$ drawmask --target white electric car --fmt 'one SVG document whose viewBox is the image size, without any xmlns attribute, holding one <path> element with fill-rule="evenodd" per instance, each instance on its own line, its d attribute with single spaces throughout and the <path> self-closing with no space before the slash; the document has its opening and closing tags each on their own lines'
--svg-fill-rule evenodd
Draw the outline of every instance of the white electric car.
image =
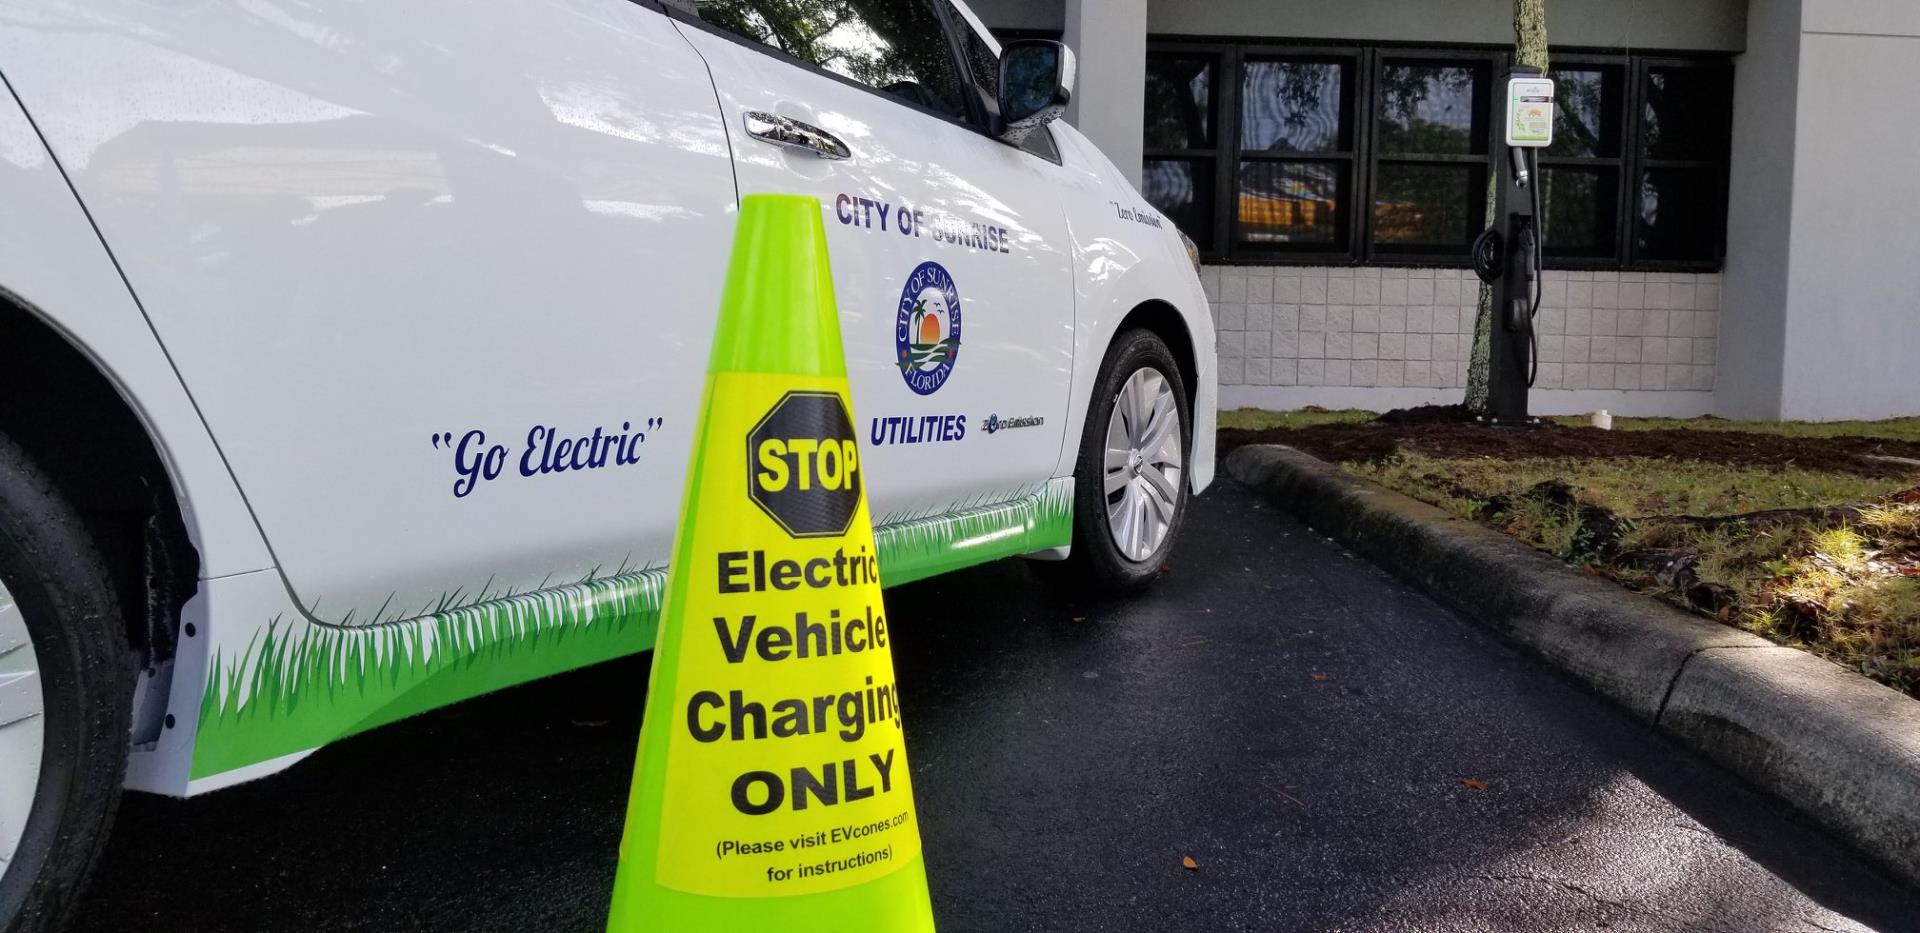
<svg viewBox="0 0 1920 933">
<path fill-rule="evenodd" d="M 1056 42 L 997 43 L 966 8 L 948 0 L 547 0 L 497 2 L 7 0 L 0 11 L 0 517 L 0 930 L 52 929 L 78 893 L 123 787 L 186 796 L 269 774 L 334 740 L 460 699 L 650 647 L 739 197 L 756 191 L 811 194 L 822 203 L 884 580 L 891 585 L 1014 554 L 1067 559 L 1100 586 L 1143 584 L 1162 567 L 1189 497 L 1211 481 L 1216 383 L 1213 333 L 1191 246 L 1082 135 L 1058 121 L 1072 85 L 1072 56 Z"/>
</svg>

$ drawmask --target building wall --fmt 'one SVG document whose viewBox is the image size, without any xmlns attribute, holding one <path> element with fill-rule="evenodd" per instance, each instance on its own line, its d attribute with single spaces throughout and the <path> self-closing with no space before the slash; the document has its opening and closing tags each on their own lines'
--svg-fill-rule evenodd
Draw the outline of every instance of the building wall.
<svg viewBox="0 0 1920 933">
<path fill-rule="evenodd" d="M 1464 270 L 1218 266 L 1205 270 L 1220 336 L 1222 403 L 1284 408 L 1315 404 L 1384 408 L 1462 398 L 1478 283 Z M 1552 273 L 1542 313 L 1542 360 L 1534 408 L 1543 413 L 1581 412 L 1604 406 L 1633 413 L 1692 415 L 1711 410 L 1721 277 L 1627 273 Z M 1410 42 L 1512 44 L 1511 0 L 1146 0 L 1145 27 L 1148 34 Z M 1747 43 L 1746 0 L 1549 0 L 1549 30 L 1555 45 L 1613 48 L 1737 51 Z M 1085 63 L 1107 54 L 1139 55 L 1131 38 L 1118 36 L 1096 0 L 973 0 L 972 7 L 991 28 L 1063 32 Z M 1137 94 L 1118 94 L 1111 83 L 1083 80 L 1076 100 L 1077 123 L 1102 149 L 1138 164 L 1141 102 Z M 1138 0 L 1124 0 L 1128 22 Z"/>
<path fill-rule="evenodd" d="M 1306 405 L 1381 408 L 1432 402 L 1458 402 L 1463 397 L 1479 284 L 1468 270 L 1369 267 L 1212 266 L 1202 270 L 1217 326 L 1222 405 L 1291 408 Z M 1539 323 L 1541 363 L 1532 406 L 1540 414 L 1576 413 L 1602 408 L 1643 414 L 1698 415 L 1711 410 L 1722 281 L 1718 275 L 1594 272 L 1548 272 Z"/>
<path fill-rule="evenodd" d="M 1141 181 L 1143 144 L 1142 125 L 1145 102 L 1146 62 L 1146 24 L 1148 0 L 1065 0 L 1065 24 L 1063 39 L 1071 49 L 1088 51 L 1077 58 L 1077 88 L 1065 117 L 1091 139 L 1098 141 L 1104 154 L 1137 187 Z"/>
<path fill-rule="evenodd" d="M 1901 37 L 1920 37 L 1920 5 L 1908 0 L 1807 0 L 1804 18 L 1806 31 L 1813 34 Z"/>
<path fill-rule="evenodd" d="M 1671 277 L 1622 273 L 1565 276 L 1566 304 L 1547 298 L 1538 411 L 1604 407 L 1628 412 L 1826 419 L 1920 414 L 1920 177 L 1913 154 L 1920 146 L 1911 88 L 1920 87 L 1920 0 L 1548 0 L 1549 31 L 1556 46 L 1737 52 L 1728 262 L 1723 276 Z M 1461 272 L 1378 269 L 1209 268 L 1221 330 L 1223 403 L 1289 407 L 1305 404 L 1401 405 L 1458 398 L 1469 322 L 1460 320 L 1470 286 Z M 1510 0 L 1146 0 L 1146 31 L 1163 35 L 1510 44 Z M 1082 110 L 1110 110 L 1094 142 L 1132 156 L 1138 141 L 1138 100 L 1094 84 L 1083 88 Z M 994 27 L 1062 31 L 1068 0 L 977 0 L 974 7 Z M 1301 301 L 1232 298 L 1268 287 L 1281 296 L 1297 286 Z M 1355 300 L 1307 302 L 1323 286 L 1331 296 L 1352 281 Z M 1433 282 L 1436 305 L 1413 303 L 1424 282 Z M 1622 302 L 1637 293 L 1640 307 L 1602 307 L 1602 294 Z M 1083 22 L 1100 0 L 1075 0 Z M 1407 285 L 1408 305 L 1388 302 Z M 1444 302 L 1458 285 L 1461 304 Z"/>
<path fill-rule="evenodd" d="M 995 30 L 1015 30 L 1039 32 L 1055 32 L 1064 30 L 1065 13 L 1065 0 L 965 0 L 967 5 L 988 28 Z"/>
<path fill-rule="evenodd" d="M 1780 415 L 1794 420 L 1880 417 L 1920 413 L 1920 179 L 1915 152 L 1920 146 L 1912 94 L 1920 84 L 1920 4 L 1912 0 L 1805 0 L 1799 53 L 1798 120 L 1793 168 L 1792 235 Z"/>
<path fill-rule="evenodd" d="M 1148 30 L 1153 34 L 1423 42 L 1512 44 L 1512 0 L 1172 0 L 1148 0 Z M 1549 0 L 1549 31 L 1555 45 L 1738 52 L 1745 42 L 1745 0 Z M 974 0 L 969 5 L 991 28 L 1048 31 L 1064 30 L 1066 0 Z"/>
<path fill-rule="evenodd" d="M 1736 61 L 1734 152 L 1726 297 L 1729 308 L 1721 348 L 1715 411 L 1726 416 L 1824 420 L 1920 414 L 1920 262 L 1920 179 L 1912 156 L 1920 137 L 1912 119 L 1911 87 L 1920 86 L 1920 4 L 1908 0 L 1750 0 L 1748 52 Z"/>
<path fill-rule="evenodd" d="M 1728 232 L 1724 295 L 1729 312 L 1721 344 L 1721 364 L 1716 383 L 1716 413 L 1735 418 L 1776 418 L 1780 416 L 1792 234 L 1801 0 L 1750 0 L 1747 51 L 1736 60 Z"/>
<path fill-rule="evenodd" d="M 1376 41 L 1513 44 L 1512 0 L 1285 0 L 1154 0 L 1149 11 L 1149 31 L 1158 34 L 1344 39 Z M 1554 45 L 1738 51 L 1744 40 L 1744 0 L 1548 0 L 1548 32 Z"/>
</svg>

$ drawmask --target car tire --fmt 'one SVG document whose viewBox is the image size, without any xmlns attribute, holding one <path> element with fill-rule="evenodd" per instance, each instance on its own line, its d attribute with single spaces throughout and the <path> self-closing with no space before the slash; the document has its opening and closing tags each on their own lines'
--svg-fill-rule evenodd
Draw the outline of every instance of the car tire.
<svg viewBox="0 0 1920 933">
<path fill-rule="evenodd" d="M 132 695 L 127 637 L 103 561 L 77 514 L 18 446 L 0 434 L 0 588 L 0 724 L 0 799 L 0 855 L 10 856 L 0 867 L 0 932 L 40 933 L 62 929 L 99 855 L 118 804 L 127 759 Z M 38 729 L 38 768 L 26 762 Z"/>
<path fill-rule="evenodd" d="M 1176 359 L 1163 341 L 1151 331 L 1135 329 L 1116 337 L 1099 371 L 1091 398 L 1075 472 L 1073 543 L 1068 564 L 1071 573 L 1100 590 L 1130 591 L 1148 584 L 1164 570 L 1186 510 L 1188 491 L 1187 469 L 1191 448 L 1191 416 L 1189 398 Z"/>
</svg>

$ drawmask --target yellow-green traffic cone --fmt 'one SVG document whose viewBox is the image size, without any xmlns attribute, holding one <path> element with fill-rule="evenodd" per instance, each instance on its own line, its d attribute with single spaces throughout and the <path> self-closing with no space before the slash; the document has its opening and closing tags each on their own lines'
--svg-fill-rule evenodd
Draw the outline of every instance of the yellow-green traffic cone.
<svg viewBox="0 0 1920 933">
<path fill-rule="evenodd" d="M 810 197 L 758 195 L 743 198 L 682 501 L 609 919 L 609 931 L 932 931 L 933 925 L 899 714 L 888 635 L 819 202 Z"/>
</svg>

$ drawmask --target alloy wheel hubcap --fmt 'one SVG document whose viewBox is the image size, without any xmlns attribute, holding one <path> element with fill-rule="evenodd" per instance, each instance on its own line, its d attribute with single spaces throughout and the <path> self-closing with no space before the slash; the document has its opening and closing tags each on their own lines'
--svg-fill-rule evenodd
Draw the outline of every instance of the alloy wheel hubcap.
<svg viewBox="0 0 1920 933">
<path fill-rule="evenodd" d="M 0 875 L 4 873 L 16 855 L 37 790 L 44 745 L 44 700 L 37 659 L 22 614 L 4 585 L 0 585 Z"/>
<path fill-rule="evenodd" d="M 1106 436 L 1104 481 L 1109 533 L 1117 549 L 1131 562 L 1144 562 L 1162 545 L 1174 522 L 1184 470 L 1179 408 L 1171 385 L 1159 371 L 1145 367 L 1133 373 L 1115 399 Z"/>
</svg>

